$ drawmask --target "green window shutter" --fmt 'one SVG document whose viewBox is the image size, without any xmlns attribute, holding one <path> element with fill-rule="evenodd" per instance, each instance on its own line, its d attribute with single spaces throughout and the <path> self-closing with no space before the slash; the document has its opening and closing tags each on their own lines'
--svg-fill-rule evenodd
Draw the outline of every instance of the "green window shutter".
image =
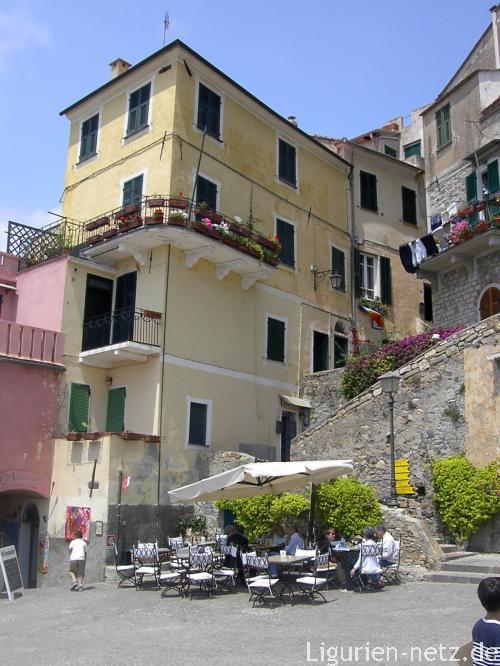
<svg viewBox="0 0 500 666">
<path fill-rule="evenodd" d="M 381 287 L 381 299 L 384 304 L 391 305 L 392 303 L 392 283 L 391 270 L 390 259 L 386 257 L 380 257 L 380 265 Z"/>
<path fill-rule="evenodd" d="M 196 201 L 198 204 L 203 202 L 207 204 L 209 209 L 216 211 L 217 209 L 217 185 L 199 175 L 197 179 L 196 196 Z"/>
<path fill-rule="evenodd" d="M 221 97 L 200 83 L 198 95 L 198 109 L 197 124 L 198 128 L 204 131 L 218 139 L 220 136 L 220 117 Z"/>
<path fill-rule="evenodd" d="M 127 133 L 131 133 L 147 125 L 151 85 L 147 84 L 140 89 L 133 92 L 129 98 L 129 111 Z"/>
<path fill-rule="evenodd" d="M 267 322 L 267 359 L 282 362 L 284 362 L 285 356 L 285 322 L 268 317 Z"/>
<path fill-rule="evenodd" d="M 192 402 L 190 404 L 189 435 L 188 443 L 207 446 L 207 404 Z"/>
<path fill-rule="evenodd" d="M 403 221 L 408 223 L 415 224 L 417 223 L 416 208 L 416 192 L 413 190 L 402 186 L 402 199 L 403 217 Z"/>
<path fill-rule="evenodd" d="M 384 153 L 389 156 L 396 158 L 397 158 L 397 151 L 393 148 L 387 145 L 384 145 Z"/>
<path fill-rule="evenodd" d="M 465 180 L 466 194 L 466 198 L 467 202 L 475 201 L 477 198 L 477 183 L 476 172 L 473 172 L 466 177 Z"/>
<path fill-rule="evenodd" d="M 125 428 L 124 421 L 126 391 L 126 387 L 119 387 L 108 390 L 108 398 L 106 424 L 106 432 L 123 432 Z"/>
<path fill-rule="evenodd" d="M 496 159 L 489 163 L 487 169 L 487 187 L 490 194 L 497 194 L 500 190 L 499 175 L 498 160 Z"/>
<path fill-rule="evenodd" d="M 70 393 L 69 422 L 69 432 L 87 432 L 88 428 L 90 387 L 89 385 L 72 383 Z"/>
<path fill-rule="evenodd" d="M 450 106 L 448 103 L 447 105 L 438 110 L 435 115 L 436 122 L 437 142 L 437 148 L 440 149 L 452 141 L 451 127 Z"/>
<path fill-rule="evenodd" d="M 422 142 L 418 141 L 414 143 L 404 146 L 404 153 L 405 159 L 410 157 L 414 155 L 420 156 L 421 154 L 421 143 Z"/>
<path fill-rule="evenodd" d="M 279 163 L 278 167 L 279 179 L 285 181 L 295 187 L 296 185 L 296 148 L 279 138 Z"/>
<path fill-rule="evenodd" d="M 361 254 L 359 250 L 355 248 L 353 250 L 354 278 L 354 287 L 355 295 L 359 297 L 362 293 L 361 265 Z"/>
<path fill-rule="evenodd" d="M 143 179 L 143 174 L 125 182 L 123 186 L 123 206 L 139 201 L 142 197 Z"/>
<path fill-rule="evenodd" d="M 281 246 L 280 255 L 280 261 L 284 264 L 291 267 L 295 267 L 295 243 L 294 239 L 295 229 L 293 225 L 277 218 L 276 230 L 277 228 L 277 235 L 280 241 Z"/>
<path fill-rule="evenodd" d="M 377 179 L 375 175 L 364 171 L 360 171 L 360 204 L 362 208 L 377 211 L 378 207 L 377 198 Z"/>
<path fill-rule="evenodd" d="M 345 291 L 346 286 L 345 283 L 345 257 L 344 252 L 332 246 L 332 274 L 338 274 L 342 276 L 342 283 L 341 281 L 340 289 Z"/>
</svg>

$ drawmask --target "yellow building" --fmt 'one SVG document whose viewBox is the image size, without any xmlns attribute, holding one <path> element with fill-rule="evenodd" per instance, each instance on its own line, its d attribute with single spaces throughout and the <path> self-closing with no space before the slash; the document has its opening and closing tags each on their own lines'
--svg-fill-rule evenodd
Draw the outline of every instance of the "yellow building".
<svg viewBox="0 0 500 666">
<path fill-rule="evenodd" d="M 131 482 L 122 495 L 120 547 L 175 531 L 175 515 L 168 505 L 167 490 L 206 475 L 211 454 L 221 450 L 241 451 L 264 459 L 288 459 L 290 441 L 307 421 L 307 407 L 297 398 L 300 375 L 344 363 L 351 326 L 350 253 L 347 206 L 349 164 L 265 105 L 178 40 L 132 67 L 120 59 L 112 63 L 112 79 L 62 112 L 71 123 L 63 205 L 65 241 L 78 245 L 67 262 L 62 329 L 66 332 L 65 372 L 54 460 L 52 508 L 48 531 L 55 540 L 63 539 L 66 506 L 89 506 L 94 521 L 104 522 L 104 533 L 116 535 L 115 514 L 121 474 Z M 94 459 L 96 484 L 89 498 Z M 281 249 L 272 239 L 279 236 Z"/>
</svg>

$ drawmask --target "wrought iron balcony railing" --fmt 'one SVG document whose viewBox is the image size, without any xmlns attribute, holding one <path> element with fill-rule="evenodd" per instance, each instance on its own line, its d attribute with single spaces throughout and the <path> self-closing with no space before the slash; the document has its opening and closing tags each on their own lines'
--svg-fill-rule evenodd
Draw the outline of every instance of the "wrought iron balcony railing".
<svg viewBox="0 0 500 666">
<path fill-rule="evenodd" d="M 192 200 L 179 196 L 170 196 L 156 195 L 143 197 L 134 203 L 114 209 L 84 223 L 78 223 L 64 218 L 59 223 L 40 228 L 35 228 L 9 221 L 7 251 L 19 257 L 24 267 L 38 264 L 65 253 L 78 254 L 82 250 L 143 227 L 166 225 L 185 228 L 196 233 L 202 234 L 230 246 L 267 264 L 275 266 L 279 263 L 280 242 L 276 237 L 270 238 L 256 231 L 251 224 L 242 224 L 240 218 L 228 218 L 222 214 Z"/>
<path fill-rule="evenodd" d="M 154 311 L 127 307 L 109 313 L 105 315 L 85 320 L 83 326 L 82 351 L 87 351 L 123 342 L 134 342 L 154 346 L 159 346 L 159 335 L 161 314 Z"/>
</svg>

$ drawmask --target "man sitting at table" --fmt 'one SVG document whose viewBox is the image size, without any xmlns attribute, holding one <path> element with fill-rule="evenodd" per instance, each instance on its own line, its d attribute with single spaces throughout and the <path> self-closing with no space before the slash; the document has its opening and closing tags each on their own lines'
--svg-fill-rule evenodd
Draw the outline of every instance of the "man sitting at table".
<svg viewBox="0 0 500 666">
<path fill-rule="evenodd" d="M 304 540 L 298 530 L 297 526 L 293 525 L 289 527 L 288 534 L 289 535 L 288 542 L 286 548 L 286 555 L 295 555 L 297 548 L 304 549 Z"/>
<path fill-rule="evenodd" d="M 380 566 L 387 567 L 396 564 L 398 557 L 398 545 L 391 534 L 387 531 L 383 525 L 380 525 L 375 528 L 375 533 L 377 538 L 382 541 L 382 555 L 380 559 Z"/>
</svg>

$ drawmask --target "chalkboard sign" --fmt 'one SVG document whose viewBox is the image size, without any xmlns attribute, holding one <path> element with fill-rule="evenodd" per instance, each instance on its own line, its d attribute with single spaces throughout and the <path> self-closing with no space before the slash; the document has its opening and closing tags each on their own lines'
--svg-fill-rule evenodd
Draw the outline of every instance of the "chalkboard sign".
<svg viewBox="0 0 500 666">
<path fill-rule="evenodd" d="M 24 593 L 23 583 L 16 552 L 15 546 L 8 546 L 0 549 L 0 565 L 9 600 L 14 601 L 16 592 Z"/>
</svg>

